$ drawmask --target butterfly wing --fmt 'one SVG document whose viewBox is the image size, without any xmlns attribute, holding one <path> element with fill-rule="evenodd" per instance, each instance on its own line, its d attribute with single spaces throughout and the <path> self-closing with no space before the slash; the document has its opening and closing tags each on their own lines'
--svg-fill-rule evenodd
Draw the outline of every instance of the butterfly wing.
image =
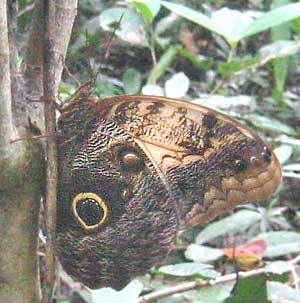
<svg viewBox="0 0 300 303">
<path fill-rule="evenodd" d="M 232 208 L 239 204 L 265 200 L 275 191 L 281 180 L 281 169 L 277 159 L 268 146 L 257 134 L 245 125 L 226 115 L 208 108 L 183 101 L 155 96 L 122 96 L 99 100 L 94 99 L 89 102 L 94 102 L 92 116 L 96 115 L 115 121 L 122 128 L 131 135 L 151 160 L 169 192 L 177 210 L 178 219 L 183 226 L 188 227 L 203 223 Z"/>
<path fill-rule="evenodd" d="M 125 286 L 132 278 L 145 272 L 163 260 L 175 241 L 178 228 L 191 227 L 208 221 L 239 204 L 264 200 L 275 191 L 281 179 L 281 171 L 278 161 L 267 145 L 258 135 L 242 124 L 227 116 L 207 108 L 182 101 L 151 96 L 122 96 L 100 100 L 91 96 L 88 83 L 78 91 L 67 105 L 63 107 L 58 123 L 59 134 L 58 141 L 58 166 L 59 170 L 57 244 L 58 255 L 64 268 L 76 279 L 93 288 L 108 286 L 119 289 Z"/>
</svg>

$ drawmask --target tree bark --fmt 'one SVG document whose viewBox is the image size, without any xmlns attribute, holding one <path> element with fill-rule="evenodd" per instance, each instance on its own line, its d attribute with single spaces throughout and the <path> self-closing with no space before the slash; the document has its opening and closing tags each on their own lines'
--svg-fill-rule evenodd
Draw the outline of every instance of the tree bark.
<svg viewBox="0 0 300 303">
<path fill-rule="evenodd" d="M 19 90 L 21 86 L 19 82 L 20 78 L 20 74 L 18 68 L 18 58 L 17 35 L 17 24 L 18 4 L 18 0 L 10 0 L 7 4 L 8 6 L 7 11 L 9 23 L 8 21 L 8 35 L 10 55 L 10 66 L 11 88 L 12 102 L 13 107 L 19 97 Z"/>
<path fill-rule="evenodd" d="M 26 91 L 26 99 L 31 103 L 32 101 L 41 101 L 43 98 L 43 39 L 44 35 L 43 6 L 44 0 L 37 0 L 34 9 L 34 17 L 27 44 L 28 45 L 24 63 L 25 71 L 24 75 Z M 56 0 L 56 13 L 55 20 L 56 26 L 55 31 L 54 50 L 56 58 L 55 63 L 55 73 L 56 77 L 55 84 L 56 93 L 57 92 L 63 69 L 63 65 L 72 31 L 74 20 L 77 13 L 77 0 Z M 30 110 L 30 114 L 33 120 L 38 125 L 40 129 L 44 130 L 43 111 L 43 104 L 38 102 L 34 102 L 34 106 L 31 106 Z"/>
<path fill-rule="evenodd" d="M 43 297 L 46 302 L 51 302 L 53 292 L 53 288 L 55 280 L 55 253 L 54 246 L 56 227 L 56 222 L 57 170 L 57 155 L 56 138 L 53 136 L 47 136 L 46 141 L 47 175 L 45 206 L 46 224 L 47 239 L 45 253 L 45 270 L 43 290 Z M 55 22 L 56 18 L 56 9 L 55 0 L 44 0 L 44 21 L 45 25 L 43 79 L 45 128 L 46 134 L 55 133 L 56 131 L 56 113 L 55 106 L 57 91 L 56 78 L 56 62 L 58 59 L 55 53 L 54 41 L 56 36 L 55 33 L 56 26 Z"/>
<path fill-rule="evenodd" d="M 43 71 L 43 45 L 42 40 L 44 33 L 42 9 L 43 0 L 37 0 L 36 5 L 36 11 L 31 32 L 29 36 L 27 53 L 23 77 L 19 78 L 20 74 L 15 61 L 18 54 L 14 38 L 16 21 L 16 1 L 12 0 L 8 9 L 5 0 L 0 0 L 0 205 L 1 209 L 0 216 L 0 302 L 8 302 L 21 303 L 25 302 L 35 303 L 40 302 L 40 292 L 37 250 L 39 223 L 38 225 L 40 199 L 45 182 L 45 169 L 43 145 L 40 141 L 31 139 L 32 133 L 28 123 L 28 116 L 43 130 L 43 103 L 27 102 L 33 96 L 43 97 L 42 75 Z M 77 0 L 56 0 L 55 35 L 54 41 L 55 49 L 55 54 L 61 58 L 65 57 L 74 19 L 76 14 Z M 61 76 L 63 59 L 55 61 L 55 84 L 56 94 Z M 7 9 L 10 16 L 9 20 L 10 24 L 8 36 Z M 15 83 L 19 85 L 16 90 Z M 20 137 L 22 140 L 14 141 Z"/>
<path fill-rule="evenodd" d="M 1 207 L 0 218 L 0 249 L 1 253 L 0 262 L 0 302 L 38 302 L 39 298 L 37 257 L 35 253 L 37 249 L 37 239 L 38 225 L 32 223 L 38 221 L 40 187 L 43 158 L 38 142 L 24 141 L 13 143 L 10 142 L 17 138 L 19 134 L 15 127 L 12 112 L 10 61 L 8 37 L 7 17 L 6 13 L 7 9 L 5 0 L 0 0 L 0 203 Z"/>
</svg>

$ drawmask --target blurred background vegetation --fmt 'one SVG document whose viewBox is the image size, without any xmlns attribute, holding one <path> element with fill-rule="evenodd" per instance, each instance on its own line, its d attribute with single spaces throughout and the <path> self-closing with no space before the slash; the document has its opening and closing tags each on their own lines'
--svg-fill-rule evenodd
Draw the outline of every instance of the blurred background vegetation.
<svg viewBox="0 0 300 303">
<path fill-rule="evenodd" d="M 218 285 L 207 289 L 195 290 L 152 301 L 161 303 L 178 302 L 241 302 L 245 303 L 266 302 L 300 302 L 299 287 L 299 272 L 288 261 L 300 253 L 300 88 L 300 2 L 288 0 L 255 0 L 229 1 L 217 0 L 139 1 L 81 0 L 69 50 L 63 80 L 60 87 L 60 99 L 66 102 L 80 85 L 95 78 L 94 92 L 100 97 L 124 94 L 146 94 L 180 98 L 221 110 L 241 120 L 259 132 L 274 149 L 283 167 L 284 181 L 277 195 L 262 205 L 248 205 L 238 209 L 235 213 L 202 227 L 181 233 L 177 248 L 166 258 L 166 266 L 154 269 L 151 273 L 140 279 L 144 285 L 144 293 L 189 280 L 214 278 L 221 274 L 236 272 L 238 266 L 246 270 L 269 265 L 269 274 L 245 279 L 235 283 Z M 141 290 L 140 283 L 134 282 L 120 294 L 105 290 L 90 291 L 74 282 L 61 271 L 61 279 L 57 292 L 57 302 L 136 302 Z M 31 18 L 33 1 L 20 0 L 19 25 L 20 44 L 26 35 Z M 255 243 L 262 252 L 249 248 L 250 253 L 245 258 L 225 255 L 224 247 L 235 247 L 258 239 L 263 241 Z"/>
</svg>

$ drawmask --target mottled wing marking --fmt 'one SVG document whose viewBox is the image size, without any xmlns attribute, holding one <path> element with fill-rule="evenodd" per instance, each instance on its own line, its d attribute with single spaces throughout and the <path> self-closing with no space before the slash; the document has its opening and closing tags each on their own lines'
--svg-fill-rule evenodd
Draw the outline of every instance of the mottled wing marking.
<svg viewBox="0 0 300 303">
<path fill-rule="evenodd" d="M 167 182 L 174 188 L 174 184 L 180 188 L 182 195 L 177 203 L 186 226 L 193 226 L 206 221 L 241 203 L 264 200 L 270 193 L 274 192 L 281 178 L 281 170 L 276 158 L 273 154 L 270 166 L 262 165 L 252 165 L 243 172 L 237 173 L 222 163 L 235 162 L 234 156 L 227 147 L 231 145 L 233 150 L 243 150 L 243 155 L 250 161 L 252 150 L 257 143 L 260 148 L 267 146 L 256 134 L 238 122 L 214 111 L 193 105 L 189 106 L 183 102 L 169 102 L 137 97 L 126 97 L 122 103 L 116 102 L 109 115 L 110 119 L 114 120 L 127 131 L 137 138 L 137 143 L 142 145 L 142 149 L 147 149 L 153 161 L 158 162 L 159 169 L 165 174 Z M 188 187 L 190 182 L 194 182 L 194 187 Z"/>
<path fill-rule="evenodd" d="M 255 152 L 256 144 L 258 156 L 261 148 L 266 147 L 265 142 L 253 131 L 230 117 L 210 109 L 179 100 L 147 96 L 122 96 L 100 100 L 87 98 L 92 108 L 92 115 L 87 107 L 82 109 L 92 119 L 98 117 L 114 121 L 131 136 L 153 163 L 157 171 L 169 192 L 174 191 L 178 201 L 175 206 L 185 219 L 186 225 L 192 226 L 208 220 L 240 203 L 263 200 L 275 190 L 281 179 L 281 170 L 277 158 L 272 154 L 270 160 L 270 165 L 261 165 L 260 159 L 258 165 L 249 166 L 244 172 L 236 173 L 229 164 L 234 163 L 236 155 L 240 153 L 250 161 L 251 153 Z M 76 107 L 80 106 L 83 97 L 76 100 Z M 248 189 L 251 183 L 252 189 Z M 68 123 L 63 124 L 68 127 Z"/>
<path fill-rule="evenodd" d="M 67 272 L 87 285 L 94 288 L 108 286 L 120 289 L 132 278 L 143 273 L 162 260 L 173 245 L 179 227 L 191 227 L 208 221 L 241 203 L 264 200 L 274 192 L 281 180 L 281 171 L 278 161 L 258 135 L 240 123 L 225 115 L 204 107 L 178 100 L 151 96 L 122 96 L 99 100 L 92 96 L 88 85 L 82 87 L 65 107 L 59 120 L 58 157 L 58 165 L 59 171 L 57 245 L 61 261 Z M 70 212 L 70 204 L 74 196 L 82 192 L 93 192 L 107 203 L 109 211 L 108 220 L 102 227 L 91 233 L 83 231 Z M 144 165 L 141 170 L 135 173 L 123 167 L 119 153 L 120 149 L 129 147 L 137 152 Z M 124 185 L 133 191 L 129 199 L 123 196 Z"/>
<path fill-rule="evenodd" d="M 171 166 L 190 161 L 202 157 L 214 147 L 211 143 L 211 138 L 214 134 L 213 128 L 224 121 L 219 121 L 213 116 L 206 115 L 184 107 L 173 106 L 169 104 L 147 101 L 137 101 L 122 102 L 122 104 L 114 106 L 109 117 L 114 120 L 131 134 L 139 138 L 144 143 L 154 156 L 155 160 L 161 167 L 164 172 Z"/>
</svg>

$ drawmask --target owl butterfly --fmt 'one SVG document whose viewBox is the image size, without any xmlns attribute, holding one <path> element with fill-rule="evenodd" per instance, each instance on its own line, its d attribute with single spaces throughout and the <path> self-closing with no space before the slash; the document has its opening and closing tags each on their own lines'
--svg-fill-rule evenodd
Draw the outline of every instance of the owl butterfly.
<svg viewBox="0 0 300 303">
<path fill-rule="evenodd" d="M 84 85 L 63 109 L 58 125 L 60 134 L 58 145 L 58 160 L 59 174 L 57 228 L 57 247 L 60 260 L 66 271 L 77 280 L 92 288 L 108 286 L 118 289 L 122 288 L 133 278 L 148 271 L 153 265 L 160 263 L 173 246 L 179 230 L 204 223 L 242 203 L 262 201 L 266 199 L 275 191 L 281 180 L 281 169 L 278 161 L 267 145 L 256 133 L 237 121 L 225 115 L 205 107 L 178 100 L 151 96 L 121 96 L 99 100 L 91 95 L 89 85 Z"/>
</svg>

